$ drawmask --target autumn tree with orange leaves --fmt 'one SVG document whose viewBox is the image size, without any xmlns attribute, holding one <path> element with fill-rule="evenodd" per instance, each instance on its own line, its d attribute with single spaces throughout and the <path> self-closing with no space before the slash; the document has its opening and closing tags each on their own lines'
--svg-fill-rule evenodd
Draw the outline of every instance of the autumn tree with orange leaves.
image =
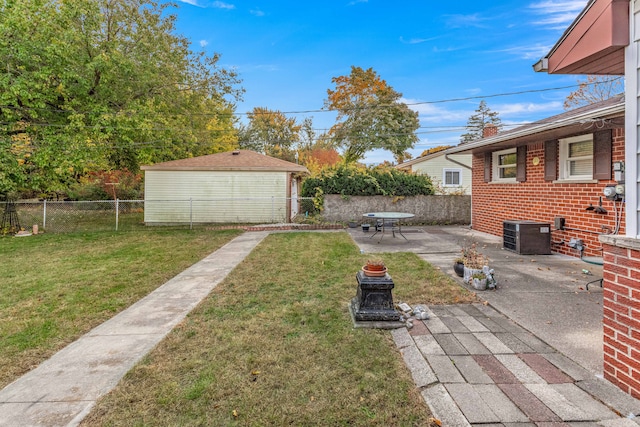
<svg viewBox="0 0 640 427">
<path fill-rule="evenodd" d="M 400 101 L 402 94 L 396 91 L 371 68 L 365 70 L 359 67 L 352 66 L 350 75 L 331 78 L 336 88 L 327 90 L 328 98 L 325 102 L 325 107 L 338 113 L 337 122 L 329 131 L 329 135 L 333 140 L 336 147 L 342 149 L 344 163 L 354 163 L 363 158 L 367 152 L 376 149 L 384 149 L 390 151 L 396 160 L 405 158 L 407 149 L 413 148 L 418 139 L 415 132 L 419 127 L 418 114 Z"/>
</svg>

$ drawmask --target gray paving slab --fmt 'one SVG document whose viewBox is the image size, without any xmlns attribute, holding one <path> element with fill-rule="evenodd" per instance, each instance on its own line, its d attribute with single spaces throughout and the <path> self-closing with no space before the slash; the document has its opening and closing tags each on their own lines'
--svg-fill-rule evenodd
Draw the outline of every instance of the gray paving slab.
<svg viewBox="0 0 640 427">
<path fill-rule="evenodd" d="M 496 385 L 490 384 L 479 384 L 473 386 L 484 401 L 501 422 L 506 424 L 511 423 L 525 423 L 529 421 L 529 419 Z"/>
<path fill-rule="evenodd" d="M 440 420 L 443 426 L 450 427 L 470 427 L 471 425 L 462 413 L 459 408 L 443 385 L 441 384 L 437 384 L 422 391 L 422 396 L 429 407 L 434 417 Z"/>
<path fill-rule="evenodd" d="M 508 332 L 497 322 L 496 321 L 497 317 L 480 317 L 476 319 L 482 324 L 491 332 Z"/>
<path fill-rule="evenodd" d="M 433 334 L 445 334 L 451 332 L 449 329 L 442 321 L 439 317 L 433 317 L 425 321 L 425 324 L 429 330 Z"/>
<path fill-rule="evenodd" d="M 494 354 L 512 354 L 515 352 L 507 346 L 499 339 L 492 333 L 481 333 L 475 333 L 473 334 L 488 350 Z"/>
<path fill-rule="evenodd" d="M 535 353 L 554 353 L 557 351 L 546 343 L 531 333 L 527 332 L 521 333 L 514 333 L 514 337 L 515 336 L 532 349 Z"/>
<path fill-rule="evenodd" d="M 401 349 L 400 351 L 407 366 L 417 387 L 420 388 L 436 383 L 438 380 L 434 372 L 429 365 L 416 346 L 412 345 Z"/>
<path fill-rule="evenodd" d="M 573 384 L 525 384 L 525 387 L 564 421 L 588 421 L 621 418 L 605 406 L 593 398 Z"/>
<path fill-rule="evenodd" d="M 465 355 L 469 353 L 464 347 L 456 338 L 453 334 L 432 334 L 438 343 L 448 355 Z"/>
<path fill-rule="evenodd" d="M 507 332 L 501 333 L 499 332 L 494 334 L 498 339 L 508 347 L 515 353 L 533 353 L 534 351 L 531 347 L 524 342 L 515 334 L 511 332 Z"/>
<path fill-rule="evenodd" d="M 468 328 L 456 317 L 440 317 L 441 320 L 447 327 L 452 333 L 468 333 L 470 332 Z"/>
<path fill-rule="evenodd" d="M 469 384 L 493 384 L 493 380 L 489 377 L 479 364 L 476 362 L 472 356 L 458 355 L 453 355 L 451 358 L 457 368 Z"/>
<path fill-rule="evenodd" d="M 409 331 L 405 328 L 398 328 L 391 331 L 392 337 L 396 345 L 400 350 L 406 347 L 414 345 L 414 342 L 411 336 Z"/>
<path fill-rule="evenodd" d="M 570 359 L 559 353 L 556 352 L 552 353 L 546 353 L 542 354 L 547 360 L 573 379 L 577 381 L 589 380 L 595 378 L 594 374 L 590 372 Z"/>
<path fill-rule="evenodd" d="M 453 334 L 456 338 L 470 354 L 491 354 L 490 350 L 472 334 L 470 333 L 456 333 L 458 334 Z"/>
<path fill-rule="evenodd" d="M 498 354 L 494 356 L 522 383 L 541 384 L 545 383 L 544 379 L 542 378 L 521 359 L 516 354 Z"/>
<path fill-rule="evenodd" d="M 413 337 L 415 343 L 418 348 L 423 355 L 445 355 L 445 352 L 432 335 L 422 335 Z"/>
<path fill-rule="evenodd" d="M 471 332 L 489 332 L 489 329 L 476 319 L 473 316 L 468 315 L 464 316 L 461 316 L 457 319 Z"/>
<path fill-rule="evenodd" d="M 92 407 L 97 399 L 111 390 L 132 366 L 142 358 L 159 342 L 257 245 L 267 236 L 268 232 L 243 233 L 209 256 L 182 272 L 130 307 L 94 329 L 0 391 L 0 426 L 58 426 L 77 425 Z"/>
<path fill-rule="evenodd" d="M 482 423 L 497 423 L 501 421 L 499 417 L 495 414 L 483 399 L 483 397 L 473 385 L 466 383 L 460 384 L 445 384 L 445 387 L 464 415 L 471 424 Z"/>
<path fill-rule="evenodd" d="M 444 384 L 451 383 L 464 383 L 466 382 L 464 378 L 458 370 L 449 356 L 443 355 L 427 355 L 426 359 L 433 370 L 439 382 Z"/>
</svg>

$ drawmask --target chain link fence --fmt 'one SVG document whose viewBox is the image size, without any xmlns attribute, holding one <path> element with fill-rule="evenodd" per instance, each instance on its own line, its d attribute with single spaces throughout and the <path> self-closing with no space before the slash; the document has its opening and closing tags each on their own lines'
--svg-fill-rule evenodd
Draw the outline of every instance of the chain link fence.
<svg viewBox="0 0 640 427">
<path fill-rule="evenodd" d="M 63 233 L 97 231 L 126 231 L 143 230 L 149 226 L 165 226 L 189 228 L 205 225 L 260 224 L 274 224 L 286 222 L 288 211 L 282 207 L 293 208 L 297 218 L 304 217 L 314 212 L 313 198 L 271 198 L 234 198 L 199 200 L 188 199 L 184 200 L 155 201 L 133 200 L 87 201 L 15 201 L 15 208 L 21 229 L 31 231 L 35 224 L 39 230 L 51 233 Z M 145 220 L 145 209 L 154 211 L 155 218 L 152 223 L 148 212 Z M 6 211 L 7 205 L 3 203 L 0 208 Z"/>
</svg>

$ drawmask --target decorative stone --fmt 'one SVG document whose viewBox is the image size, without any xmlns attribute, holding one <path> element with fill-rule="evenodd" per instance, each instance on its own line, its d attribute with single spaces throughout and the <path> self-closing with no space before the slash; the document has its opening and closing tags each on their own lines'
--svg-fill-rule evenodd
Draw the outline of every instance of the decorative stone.
<svg viewBox="0 0 640 427">
<path fill-rule="evenodd" d="M 400 320 L 400 315 L 394 308 L 393 300 L 391 291 L 395 287 L 391 277 L 387 274 L 381 277 L 373 277 L 367 276 L 360 270 L 356 276 L 358 284 L 356 297 L 352 299 L 351 307 L 355 321 L 396 321 Z"/>
</svg>

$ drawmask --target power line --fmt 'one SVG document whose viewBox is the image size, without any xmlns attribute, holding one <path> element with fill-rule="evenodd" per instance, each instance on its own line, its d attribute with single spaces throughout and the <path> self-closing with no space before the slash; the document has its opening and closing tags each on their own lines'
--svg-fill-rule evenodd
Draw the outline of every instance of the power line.
<svg viewBox="0 0 640 427">
<path fill-rule="evenodd" d="M 443 99 L 430 101 L 423 101 L 403 104 L 410 106 L 416 106 L 468 101 L 473 100 L 494 98 L 528 94 L 533 93 L 539 93 L 569 89 L 577 88 L 584 85 L 589 86 L 604 83 L 609 83 L 617 81 L 624 78 L 620 76 L 605 81 L 599 82 L 576 84 L 547 88 L 516 91 L 485 95 L 479 95 L 464 97 Z M 4 108 L 12 110 L 33 111 L 47 111 L 56 113 L 83 114 L 104 114 L 104 111 L 87 111 L 83 112 L 59 109 L 51 107 L 20 107 L 9 105 L 0 105 L 0 109 Z M 257 115 L 279 113 L 284 115 L 289 114 L 331 113 L 338 111 L 322 108 L 318 109 L 283 111 L 279 111 L 275 110 L 264 113 L 258 113 Z M 219 112 L 213 113 L 189 113 L 190 116 L 219 117 L 227 117 L 255 115 L 253 112 L 233 112 L 231 113 Z M 360 110 L 384 108 L 391 107 L 392 105 L 387 104 L 353 108 L 350 110 Z M 108 114 L 119 114 L 126 113 L 126 109 L 120 111 L 106 113 Z M 181 117 L 180 113 L 173 116 Z"/>
</svg>

